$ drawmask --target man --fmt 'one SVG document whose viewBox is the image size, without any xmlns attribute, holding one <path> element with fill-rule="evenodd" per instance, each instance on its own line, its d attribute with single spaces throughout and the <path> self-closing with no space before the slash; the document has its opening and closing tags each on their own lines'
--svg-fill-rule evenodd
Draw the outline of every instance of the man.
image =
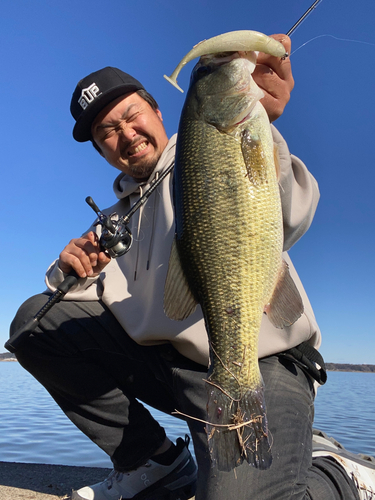
<svg viewBox="0 0 375 500">
<path fill-rule="evenodd" d="M 98 244 L 99 229 L 92 228 L 81 237 L 73 239 L 47 271 L 46 280 L 49 290 L 54 291 L 72 269 L 80 276 L 78 284 L 40 322 L 38 329 L 19 348 L 17 355 L 19 362 L 42 383 L 70 419 L 99 446 L 108 453 L 114 465 L 113 473 L 103 482 L 83 487 L 72 494 L 75 500 L 142 499 L 188 499 L 195 494 L 197 500 L 308 498 L 319 499 L 340 498 L 359 498 L 355 484 L 333 456 L 337 451 L 320 435 L 320 456 L 312 461 L 313 377 L 319 378 L 319 370 L 305 357 L 303 362 L 297 361 L 295 347 L 302 344 L 311 354 L 320 343 L 320 333 L 304 289 L 286 252 L 283 257 L 289 262 L 290 270 L 303 299 L 305 312 L 295 324 L 283 330 L 276 330 L 264 315 L 259 342 L 260 366 L 265 383 L 269 425 L 272 436 L 273 465 L 266 471 L 260 471 L 244 463 L 231 472 L 219 472 L 211 467 L 204 424 L 197 420 L 187 419 L 193 439 L 198 471 L 188 449 L 188 440 L 178 439 L 175 446 L 140 401 L 167 413 L 176 410 L 204 421 L 207 395 L 204 379 L 207 369 L 209 352 L 207 335 L 200 309 L 184 322 L 174 322 L 166 317 L 163 310 L 163 292 L 174 228 L 172 174 L 165 179 L 130 221 L 134 242 L 128 254 L 111 260 Z M 72 97 L 71 110 L 76 122 L 72 136 L 79 142 L 91 141 L 107 162 L 121 172 L 114 184 L 114 191 L 119 201 L 105 212 L 123 215 L 174 161 L 176 135 L 168 140 L 157 104 L 137 80 L 116 68 L 104 68 L 81 80 Z M 317 184 L 302 162 L 291 156 L 281 135 L 273 128 L 274 139 L 278 146 L 281 166 L 280 187 L 282 201 L 286 251 L 306 232 L 311 223 L 319 196 Z M 263 103 L 272 122 L 282 113 L 293 87 L 290 61 L 260 54 L 254 77 L 265 92 Z M 20 309 L 12 325 L 13 332 L 45 303 L 46 295 L 38 295 L 28 300 Z M 290 52 L 290 41 L 286 36 L 278 35 L 286 50 Z"/>
</svg>

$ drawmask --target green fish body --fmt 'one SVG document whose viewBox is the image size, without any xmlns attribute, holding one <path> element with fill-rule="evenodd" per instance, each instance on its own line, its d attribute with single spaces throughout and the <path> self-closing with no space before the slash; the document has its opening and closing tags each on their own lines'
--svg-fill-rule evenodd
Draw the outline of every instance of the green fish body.
<svg viewBox="0 0 375 500">
<path fill-rule="evenodd" d="M 176 154 L 175 183 L 176 236 L 172 251 L 165 295 L 165 312 L 174 319 L 183 319 L 192 312 L 197 303 L 201 304 L 211 349 L 207 387 L 208 395 L 206 428 L 213 465 L 222 470 L 230 470 L 245 460 L 255 467 L 266 470 L 272 463 L 271 443 L 266 415 L 263 385 L 258 363 L 258 338 L 263 315 L 266 311 L 273 323 L 280 328 L 295 321 L 301 315 L 302 303 L 282 256 L 283 242 L 283 228 L 280 196 L 274 157 L 274 148 L 268 116 L 259 101 L 263 94 L 250 76 L 255 66 L 251 60 L 231 54 L 203 57 L 193 71 L 191 83 L 180 120 Z"/>
</svg>

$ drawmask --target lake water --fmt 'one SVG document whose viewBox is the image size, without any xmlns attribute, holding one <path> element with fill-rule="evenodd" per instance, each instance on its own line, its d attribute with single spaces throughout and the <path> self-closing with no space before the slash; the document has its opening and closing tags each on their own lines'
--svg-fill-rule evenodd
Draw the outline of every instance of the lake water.
<svg viewBox="0 0 375 500">
<path fill-rule="evenodd" d="M 107 456 L 71 424 L 43 387 L 16 362 L 0 362 L 0 461 L 105 467 L 111 468 L 111 463 Z M 359 373 L 329 372 L 328 383 L 319 389 L 315 407 L 315 426 L 334 437 L 349 450 L 358 453 L 364 453 L 375 456 L 375 374 Z M 152 410 L 153 414 L 165 428 L 169 437 L 175 440 L 189 431 L 185 423 L 165 414 Z"/>
</svg>

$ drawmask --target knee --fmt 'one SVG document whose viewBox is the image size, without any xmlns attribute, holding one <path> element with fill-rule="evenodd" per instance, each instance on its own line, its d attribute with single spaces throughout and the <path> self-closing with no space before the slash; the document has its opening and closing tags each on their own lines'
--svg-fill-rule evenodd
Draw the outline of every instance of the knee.
<svg viewBox="0 0 375 500">
<path fill-rule="evenodd" d="M 24 302 L 19 308 L 10 326 L 10 335 L 14 334 L 24 323 L 36 315 L 43 306 L 44 306 L 48 299 L 48 294 L 42 293 L 31 297 Z"/>
</svg>

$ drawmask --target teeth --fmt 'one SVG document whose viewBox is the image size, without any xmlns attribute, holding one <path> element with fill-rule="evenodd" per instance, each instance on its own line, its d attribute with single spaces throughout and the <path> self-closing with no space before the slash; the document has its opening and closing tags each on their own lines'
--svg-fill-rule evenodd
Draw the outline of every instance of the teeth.
<svg viewBox="0 0 375 500">
<path fill-rule="evenodd" d="M 147 142 L 143 142 L 137 146 L 133 149 L 129 151 L 129 155 L 137 154 L 138 153 L 142 151 L 147 147 L 148 143 Z"/>
</svg>

